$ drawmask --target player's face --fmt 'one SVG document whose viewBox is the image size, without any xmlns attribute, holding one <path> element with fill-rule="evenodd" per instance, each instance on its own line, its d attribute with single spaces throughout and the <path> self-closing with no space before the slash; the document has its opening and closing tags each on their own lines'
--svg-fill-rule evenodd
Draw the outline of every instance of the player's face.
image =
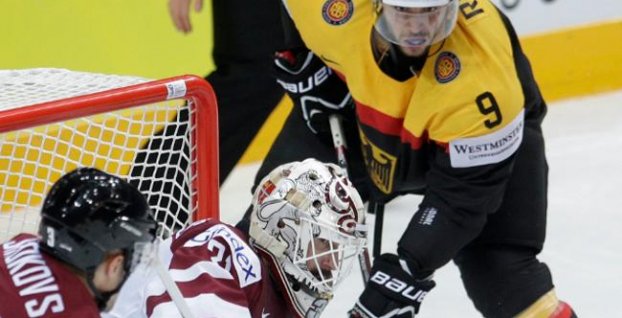
<svg viewBox="0 0 622 318">
<path fill-rule="evenodd" d="M 322 280 L 326 280 L 332 278 L 332 271 L 336 270 L 339 264 L 339 256 L 337 251 L 339 247 L 337 243 L 325 239 L 317 238 L 316 237 L 307 250 L 307 267 L 312 274 Z"/>
<path fill-rule="evenodd" d="M 396 42 L 404 54 L 411 57 L 418 57 L 424 54 L 426 50 L 431 44 L 442 21 L 441 12 L 440 7 L 418 8 L 411 8 L 387 5 L 383 5 L 383 10 L 384 18 Z"/>
</svg>

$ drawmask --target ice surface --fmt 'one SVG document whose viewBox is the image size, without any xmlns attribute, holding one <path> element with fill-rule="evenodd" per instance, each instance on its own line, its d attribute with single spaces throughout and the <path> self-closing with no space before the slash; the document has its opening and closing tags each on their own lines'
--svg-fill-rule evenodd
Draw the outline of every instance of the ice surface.
<svg viewBox="0 0 622 318">
<path fill-rule="evenodd" d="M 549 112 L 544 124 L 548 160 L 550 166 L 548 224 L 547 240 L 540 258 L 550 266 L 559 297 L 570 303 L 581 317 L 610 317 L 619 315 L 620 310 L 617 304 L 622 287 L 622 166 L 622 91 L 559 102 L 550 105 Z M 455 317 L 468 318 L 481 316 L 473 307 L 464 290 L 456 267 L 450 263 L 436 272 L 437 286 L 424 301 L 419 317 Z M 247 165 L 236 168 L 223 187 L 221 193 L 221 219 L 226 222 L 235 223 L 242 215 L 251 199 L 249 187 L 259 165 Z M 407 223 L 416 209 L 421 197 L 410 196 L 398 199 L 386 206 L 383 240 L 383 252 L 395 251 L 395 245 Z M 340 288 L 324 313 L 326 317 L 346 317 L 346 313 L 353 305 L 363 287 L 359 271 L 357 267 Z M 370 224 L 375 220 L 371 215 Z"/>
</svg>

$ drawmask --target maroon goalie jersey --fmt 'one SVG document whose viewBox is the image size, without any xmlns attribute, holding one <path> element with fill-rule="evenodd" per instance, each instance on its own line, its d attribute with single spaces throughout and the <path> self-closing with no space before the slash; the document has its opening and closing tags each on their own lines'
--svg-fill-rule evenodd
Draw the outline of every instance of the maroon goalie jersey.
<svg viewBox="0 0 622 318">
<path fill-rule="evenodd" d="M 196 317 L 269 317 L 274 318 L 291 317 L 287 305 L 272 282 L 268 272 L 268 267 L 263 265 L 260 259 L 248 244 L 246 235 L 234 227 L 212 220 L 202 220 L 194 223 L 187 228 L 175 234 L 172 239 L 164 241 L 160 248 L 159 255 L 172 278 L 177 284 L 186 302 Z M 161 282 L 157 279 L 151 281 L 146 288 L 146 300 L 145 309 L 148 317 L 180 317 L 179 312 Z"/>
<path fill-rule="evenodd" d="M 87 318 L 101 316 L 93 298 L 84 283 L 78 279 L 74 273 L 62 266 L 60 262 L 45 254 L 40 252 L 38 238 L 30 234 L 20 234 L 0 246 L 0 318 L 44 317 L 65 318 L 76 317 Z"/>
</svg>

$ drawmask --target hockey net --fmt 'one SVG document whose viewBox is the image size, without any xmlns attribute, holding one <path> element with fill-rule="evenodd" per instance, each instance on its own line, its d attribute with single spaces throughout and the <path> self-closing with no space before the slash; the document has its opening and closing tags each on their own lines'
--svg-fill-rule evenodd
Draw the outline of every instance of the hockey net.
<svg viewBox="0 0 622 318">
<path fill-rule="evenodd" d="M 124 178 L 136 186 L 146 195 L 158 221 L 165 227 L 162 237 L 196 219 L 218 216 L 218 157 L 217 108 L 214 94 L 209 84 L 197 76 L 184 76 L 155 81 L 134 77 L 76 72 L 58 69 L 32 69 L 28 70 L 0 71 L 0 243 L 21 232 L 36 232 L 45 195 L 53 183 L 66 173 L 80 167 L 95 167 Z"/>
</svg>

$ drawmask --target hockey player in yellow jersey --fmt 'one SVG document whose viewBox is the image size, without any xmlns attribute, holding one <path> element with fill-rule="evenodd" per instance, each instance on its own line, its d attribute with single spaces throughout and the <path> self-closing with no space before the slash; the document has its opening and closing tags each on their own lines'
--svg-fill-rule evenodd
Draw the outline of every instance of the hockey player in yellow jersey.
<svg viewBox="0 0 622 318">
<path fill-rule="evenodd" d="M 352 317 L 414 317 L 424 297 L 435 285 L 432 279 L 435 270 L 453 260 L 459 267 L 464 285 L 476 308 L 486 317 L 577 317 L 570 306 L 557 299 L 549 268 L 536 258 L 542 249 L 546 230 L 547 168 L 541 125 L 546 106 L 510 21 L 489 0 L 284 0 L 284 20 L 287 48 L 275 55 L 276 78 L 296 104 L 257 175 L 262 176 L 280 163 L 311 157 L 326 161 L 335 160 L 327 120 L 329 114 L 340 114 L 343 118 L 349 150 L 348 161 L 351 178 L 365 197 L 386 202 L 401 194 L 421 194 L 424 198 L 398 243 L 397 254 L 383 254 L 374 259 L 370 280 L 350 313 Z"/>
</svg>

